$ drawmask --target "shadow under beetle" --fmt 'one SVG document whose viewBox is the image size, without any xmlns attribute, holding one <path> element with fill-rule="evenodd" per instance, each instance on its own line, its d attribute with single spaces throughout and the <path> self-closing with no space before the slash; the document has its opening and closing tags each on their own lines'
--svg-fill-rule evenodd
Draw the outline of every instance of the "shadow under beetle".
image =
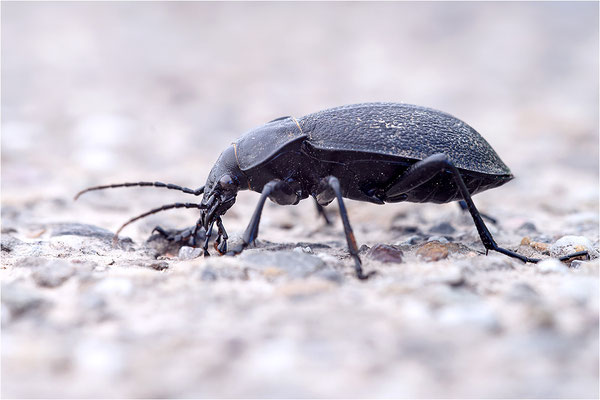
<svg viewBox="0 0 600 400">
<path fill-rule="evenodd" d="M 115 238 L 126 225 L 151 214 L 174 208 L 200 208 L 200 217 L 195 226 L 178 234 L 170 234 L 159 227 L 155 229 L 172 241 L 190 240 L 194 246 L 199 228 L 205 229 L 204 254 L 208 255 L 208 243 L 215 223 L 218 230 L 215 247 L 220 253 L 238 254 L 257 238 L 261 214 L 267 197 L 279 205 L 293 205 L 310 196 L 315 199 L 319 212 L 324 216 L 323 207 L 337 199 L 350 254 L 354 260 L 357 278 L 364 279 L 370 275 L 363 272 L 356 242 L 348 217 L 343 198 L 379 204 L 408 201 L 442 203 L 463 200 L 475 224 L 486 251 L 493 250 L 523 261 L 534 263 L 540 261 L 498 246 L 485 224 L 471 197 L 477 193 L 503 185 L 514 178 L 509 169 L 482 136 L 467 124 L 448 114 L 428 108 L 413 105 L 390 103 L 365 103 L 334 108 L 307 115 L 299 119 L 289 116 L 276 119 L 247 133 L 222 152 L 212 169 L 204 186 L 196 190 L 159 182 L 140 182 L 91 187 L 77 194 L 76 199 L 87 191 L 118 187 L 141 186 L 163 187 L 203 196 L 201 203 L 173 203 L 154 209 L 128 221 L 116 232 Z M 221 217 L 235 203 L 237 192 L 247 189 L 262 193 L 239 247 L 227 249 L 227 235 Z M 587 254 L 580 252 L 565 256 L 562 260 Z"/>
</svg>

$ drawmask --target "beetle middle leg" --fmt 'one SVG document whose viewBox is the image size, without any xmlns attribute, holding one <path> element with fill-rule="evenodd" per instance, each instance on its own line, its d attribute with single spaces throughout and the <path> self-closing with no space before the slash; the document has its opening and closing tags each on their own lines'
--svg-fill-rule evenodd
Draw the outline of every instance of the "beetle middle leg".
<svg viewBox="0 0 600 400">
<path fill-rule="evenodd" d="M 480 213 L 481 217 L 491 223 L 495 225 L 496 223 L 497 225 L 497 220 L 494 218 L 486 214 L 482 213 Z M 468 212 L 468 208 L 467 203 L 463 200 L 462 200 L 458 202 L 458 204 L 460 208 L 463 212 Z"/>
<path fill-rule="evenodd" d="M 324 208 L 316 199 L 314 200 L 317 211 L 318 216 L 321 216 L 324 220 L 327 225 L 331 225 L 331 222 Z"/>
<path fill-rule="evenodd" d="M 451 172 L 462 196 L 466 204 L 467 209 L 472 217 L 486 251 L 493 250 L 525 262 L 537 263 L 541 259 L 530 258 L 498 246 L 484 222 L 481 215 L 475 206 L 468 190 L 459 171 L 445 154 L 438 153 L 430 156 L 414 164 L 401 176 L 399 180 L 386 191 L 386 195 L 392 198 L 408 192 L 431 180 L 435 175 L 442 171 L 447 170 Z M 558 259 L 562 261 L 579 256 L 586 255 L 588 252 L 577 252 Z"/>
<path fill-rule="evenodd" d="M 339 181 L 335 176 L 330 176 L 321 180 L 320 193 L 317 194 L 317 201 L 320 203 L 326 203 L 332 200 L 330 192 L 328 191 L 333 190 L 333 195 L 337 198 L 340 214 L 343 224 L 349 251 L 355 263 L 355 270 L 358 279 L 367 279 L 376 272 L 373 271 L 365 275 L 362 268 L 362 263 L 358 253 L 358 249 L 352 228 L 350 224 L 346 209 L 343 201 L 343 197 Z"/>
</svg>

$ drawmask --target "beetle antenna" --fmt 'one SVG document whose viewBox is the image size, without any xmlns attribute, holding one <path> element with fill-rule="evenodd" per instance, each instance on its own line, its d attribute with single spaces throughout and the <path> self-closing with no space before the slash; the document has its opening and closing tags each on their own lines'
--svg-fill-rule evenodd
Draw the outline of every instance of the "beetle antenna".
<svg viewBox="0 0 600 400">
<path fill-rule="evenodd" d="M 122 225 L 116 232 L 112 240 L 116 242 L 116 241 L 120 232 L 128 225 L 138 220 L 153 214 L 163 211 L 171 209 L 180 208 L 184 208 L 205 209 L 206 206 L 196 203 L 174 203 L 172 204 L 168 204 L 151 210 L 135 217 L 129 220 Z"/>
<path fill-rule="evenodd" d="M 192 194 L 196 196 L 201 195 L 204 191 L 204 185 L 196 190 L 169 183 L 155 182 L 128 182 L 126 183 L 114 184 L 97 186 L 86 188 L 75 195 L 74 200 L 76 200 L 83 194 L 90 191 L 101 190 L 110 188 L 129 187 L 157 187 L 181 191 L 185 193 Z"/>
</svg>

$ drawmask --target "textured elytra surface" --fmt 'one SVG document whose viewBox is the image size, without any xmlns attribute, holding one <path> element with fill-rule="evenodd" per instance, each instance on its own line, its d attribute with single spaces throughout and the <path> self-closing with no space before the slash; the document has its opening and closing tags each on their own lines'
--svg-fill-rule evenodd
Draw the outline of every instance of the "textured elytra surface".
<svg viewBox="0 0 600 400">
<path fill-rule="evenodd" d="M 311 114 L 298 119 L 303 132 L 308 134 L 310 143 L 317 148 L 331 151 L 346 150 L 389 155 L 419 160 L 438 153 L 446 154 L 458 168 L 488 174 L 502 175 L 511 174 L 509 170 L 486 140 L 474 129 L 462 121 L 446 113 L 420 106 L 395 103 L 365 103 L 338 107 Z"/>
</svg>

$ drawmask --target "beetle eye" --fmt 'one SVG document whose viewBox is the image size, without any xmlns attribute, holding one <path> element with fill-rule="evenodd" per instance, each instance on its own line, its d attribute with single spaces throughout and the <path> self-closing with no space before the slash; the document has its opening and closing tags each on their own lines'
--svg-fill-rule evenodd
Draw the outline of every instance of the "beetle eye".
<svg viewBox="0 0 600 400">
<path fill-rule="evenodd" d="M 222 189 L 227 190 L 231 190 L 235 188 L 236 187 L 236 183 L 230 175 L 224 175 L 219 181 L 219 185 Z"/>
</svg>

